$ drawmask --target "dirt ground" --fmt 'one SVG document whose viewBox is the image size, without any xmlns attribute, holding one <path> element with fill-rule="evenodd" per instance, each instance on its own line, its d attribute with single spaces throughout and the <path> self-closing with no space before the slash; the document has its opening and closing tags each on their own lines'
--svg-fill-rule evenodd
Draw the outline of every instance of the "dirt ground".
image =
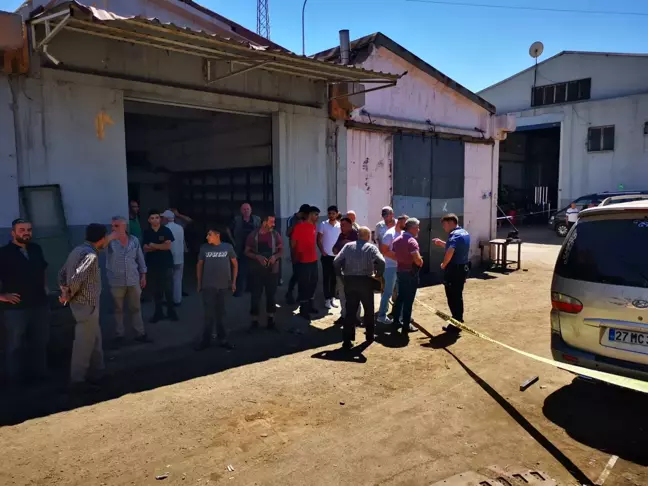
<svg viewBox="0 0 648 486">
<path fill-rule="evenodd" d="M 604 485 L 648 485 L 647 396 L 605 386 L 574 382 L 573 376 L 467 335 L 449 342 L 441 332 L 442 321 L 415 306 L 415 318 L 436 336 L 431 340 L 416 332 L 407 346 L 385 334 L 374 344 L 351 355 L 339 353 L 340 333 L 331 314 L 301 328 L 291 322 L 280 334 L 234 335 L 236 350 L 228 354 L 220 350 L 197 353 L 184 349 L 170 352 L 157 364 L 115 374 L 102 395 L 72 399 L 59 394 L 39 396 L 4 406 L 0 419 L 6 425 L 0 428 L 0 484 L 95 485 L 133 484 L 322 485 L 428 485 L 465 471 L 481 471 L 490 466 L 543 471 L 562 485 L 594 484 L 612 457 L 619 457 Z M 549 284 L 558 245 L 524 244 L 524 270 L 506 275 L 489 273 L 468 281 L 466 322 L 496 339 L 549 358 Z M 430 305 L 446 309 L 442 286 L 420 289 L 419 298 Z M 541 380 L 522 393 L 519 384 L 537 374 Z M 9 415 L 7 406 L 21 409 Z"/>
</svg>

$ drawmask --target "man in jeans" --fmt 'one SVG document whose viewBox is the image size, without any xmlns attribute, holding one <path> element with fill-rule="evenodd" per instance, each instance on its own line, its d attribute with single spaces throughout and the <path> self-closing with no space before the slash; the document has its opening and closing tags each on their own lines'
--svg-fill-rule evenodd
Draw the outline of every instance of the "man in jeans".
<svg viewBox="0 0 648 486">
<path fill-rule="evenodd" d="M 45 273 L 47 266 L 41 247 L 32 242 L 32 225 L 29 221 L 19 219 L 12 221 L 11 242 L 0 249 L 0 285 L 3 292 L 0 296 L 0 309 L 4 311 L 6 346 L 7 373 L 10 384 L 15 385 L 23 378 L 22 368 L 23 352 L 28 350 L 31 377 L 38 380 L 47 378 L 47 349 L 49 337 L 49 317 L 47 300 L 46 277 Z"/>
<path fill-rule="evenodd" d="M 163 296 L 166 302 L 167 310 L 166 317 L 173 322 L 178 320 L 173 300 L 172 276 L 173 268 L 173 257 L 171 251 L 171 244 L 174 240 L 173 235 L 169 229 L 161 225 L 161 216 L 158 210 L 150 210 L 148 220 L 151 227 L 143 233 L 143 247 L 148 274 L 149 286 L 154 295 L 155 303 L 155 312 L 149 323 L 156 323 L 165 318 L 163 311 Z"/>
<path fill-rule="evenodd" d="M 147 270 L 143 253 L 138 239 L 134 236 L 127 233 L 127 222 L 125 218 L 118 216 L 112 218 L 111 228 L 112 232 L 111 238 L 106 251 L 106 269 L 107 277 L 114 303 L 114 315 L 116 323 L 114 344 L 117 348 L 123 343 L 125 335 L 124 322 L 124 305 L 127 304 L 131 324 L 136 334 L 135 340 L 144 343 L 150 341 L 146 333 L 141 313 L 141 305 L 140 301 L 142 289 L 146 287 L 146 276 Z"/>
<path fill-rule="evenodd" d="M 73 390 L 78 389 L 82 391 L 86 388 L 94 390 L 93 386 L 87 384 L 87 380 L 91 381 L 100 378 L 105 368 L 103 353 L 101 329 L 99 323 L 99 306 L 101 290 L 101 280 L 98 254 L 106 245 L 109 240 L 106 236 L 106 227 L 101 224 L 89 224 L 86 229 L 86 242 L 72 250 L 59 273 L 59 284 L 61 291 L 60 302 L 65 305 L 69 304 L 76 323 L 70 370 L 70 385 Z"/>
<path fill-rule="evenodd" d="M 204 309 L 204 323 L 201 341 L 196 349 L 201 351 L 211 346 L 213 329 L 215 323 L 219 346 L 230 350 L 234 348 L 227 340 L 226 331 L 224 323 L 227 296 L 236 291 L 236 282 L 238 270 L 238 263 L 235 251 L 231 244 L 222 242 L 220 230 L 211 227 L 206 235 L 207 243 L 202 245 L 200 249 L 196 271 L 197 275 L 197 292 L 202 293 Z"/>
<path fill-rule="evenodd" d="M 328 215 L 328 220 L 320 223 L 317 236 L 317 245 L 321 254 L 321 258 L 323 282 L 323 290 L 325 301 L 325 307 L 329 309 L 338 307 L 334 300 L 336 284 L 335 272 L 333 266 L 333 261 L 335 257 L 333 253 L 333 248 L 341 232 L 340 223 L 336 220 L 339 213 L 337 206 L 330 206 L 327 211 Z"/>
<path fill-rule="evenodd" d="M 395 226 L 390 228 L 384 233 L 380 239 L 381 242 L 379 248 L 385 258 L 386 266 L 384 276 L 384 286 L 377 318 L 377 322 L 388 325 L 393 324 L 393 320 L 386 316 L 390 299 L 393 295 L 396 284 L 397 265 L 396 256 L 392 247 L 393 241 L 402 234 L 406 222 L 408 218 L 407 214 L 398 217 Z"/>
<path fill-rule="evenodd" d="M 408 332 L 413 332 L 417 330 L 410 324 L 413 305 L 419 282 L 419 273 L 423 263 L 417 238 L 420 230 L 420 221 L 415 218 L 409 218 L 405 224 L 404 232 L 393 241 L 392 246 L 397 262 L 397 275 L 398 295 L 394 307 L 393 318 L 393 324 L 396 329 L 402 326 L 402 332 L 406 337 Z"/>
<path fill-rule="evenodd" d="M 374 272 L 376 277 L 380 277 L 385 270 L 385 260 L 376 246 L 370 243 L 371 231 L 368 227 L 361 227 L 358 233 L 359 239 L 344 246 L 340 252 L 335 258 L 334 263 L 336 274 L 343 274 L 345 294 L 346 296 L 347 314 L 344 320 L 343 337 L 343 349 L 351 349 L 355 337 L 356 313 L 361 302 L 364 309 L 364 324 L 367 342 L 371 344 L 374 340 L 374 287 L 380 282 L 374 278 Z"/>
<path fill-rule="evenodd" d="M 283 252 L 283 245 L 281 237 L 274 229 L 275 223 L 275 216 L 269 215 L 263 218 L 261 228 L 252 232 L 247 238 L 245 250 L 245 256 L 250 259 L 249 266 L 251 291 L 251 308 L 250 312 L 252 319 L 251 330 L 259 328 L 259 309 L 262 296 L 265 289 L 267 325 L 267 329 L 275 330 L 274 315 L 276 311 L 275 295 L 277 288 L 280 258 Z"/>
<path fill-rule="evenodd" d="M 299 266 L 298 289 L 298 296 L 300 307 L 299 315 L 310 321 L 310 314 L 319 312 L 314 307 L 313 301 L 318 279 L 318 272 L 316 242 L 317 223 L 320 211 L 317 207 L 310 206 L 307 219 L 298 223 L 293 230 L 291 240 L 291 247 L 293 255 Z"/>
</svg>

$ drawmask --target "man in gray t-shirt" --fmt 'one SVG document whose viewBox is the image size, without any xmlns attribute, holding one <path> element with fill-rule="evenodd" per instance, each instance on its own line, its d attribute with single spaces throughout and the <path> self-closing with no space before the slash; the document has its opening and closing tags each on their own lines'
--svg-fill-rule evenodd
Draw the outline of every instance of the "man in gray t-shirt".
<svg viewBox="0 0 648 486">
<path fill-rule="evenodd" d="M 236 280 L 238 272 L 238 265 L 235 252 L 231 244 L 222 242 L 220 232 L 215 229 L 209 229 L 207 236 L 207 244 L 203 244 L 200 249 L 197 267 L 197 291 L 202 292 L 205 318 L 202 340 L 197 349 L 202 350 L 208 348 L 211 344 L 213 328 L 216 323 L 217 337 L 220 346 L 230 350 L 234 348 L 226 341 L 226 331 L 223 323 L 225 314 L 225 300 L 230 293 L 236 291 Z"/>
</svg>

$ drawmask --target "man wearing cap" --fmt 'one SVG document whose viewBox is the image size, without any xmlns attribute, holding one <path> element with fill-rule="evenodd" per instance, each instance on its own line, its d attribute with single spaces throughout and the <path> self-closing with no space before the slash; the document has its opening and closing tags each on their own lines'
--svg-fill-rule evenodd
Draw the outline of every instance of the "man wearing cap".
<svg viewBox="0 0 648 486">
<path fill-rule="evenodd" d="M 394 227 L 396 224 L 394 217 L 394 213 L 393 209 L 389 206 L 384 206 L 381 211 L 381 215 L 383 219 L 375 225 L 374 238 L 374 243 L 380 248 L 384 236 L 387 230 Z"/>
<path fill-rule="evenodd" d="M 287 292 L 285 297 L 287 305 L 293 305 L 295 301 L 293 294 L 294 289 L 298 281 L 298 263 L 295 257 L 292 253 L 292 246 L 291 249 L 292 275 L 289 281 Z M 310 205 L 306 204 L 300 205 L 299 211 L 289 218 L 287 222 L 287 235 L 288 239 L 291 239 L 293 230 L 298 223 L 306 219 L 310 209 Z"/>
<path fill-rule="evenodd" d="M 384 286 L 377 318 L 377 322 L 382 324 L 391 325 L 393 322 L 387 315 L 389 300 L 393 295 L 396 286 L 397 270 L 397 265 L 396 255 L 393 249 L 393 241 L 402 234 L 408 217 L 407 215 L 400 215 L 396 221 L 396 225 L 390 228 L 384 233 L 379 249 L 385 258 L 386 264 L 384 275 Z"/>
<path fill-rule="evenodd" d="M 470 236 L 468 232 L 458 225 L 459 220 L 455 214 L 450 213 L 441 218 L 442 228 L 449 234 L 447 242 L 439 239 L 433 239 L 434 244 L 441 247 L 445 247 L 445 254 L 441 267 L 444 271 L 444 286 L 448 304 L 453 318 L 459 322 L 463 322 L 464 307 L 463 296 L 464 285 L 470 270 L 469 252 L 470 246 Z M 461 330 L 449 323 L 443 330 L 450 333 L 458 334 Z"/>
<path fill-rule="evenodd" d="M 173 259 L 173 272 L 172 276 L 173 296 L 173 305 L 180 306 L 182 299 L 182 291 L 185 245 L 185 239 L 184 228 L 179 224 L 175 222 L 176 216 L 172 210 L 168 209 L 162 215 L 163 224 L 170 230 L 174 238 L 171 243 L 171 251 Z"/>
<path fill-rule="evenodd" d="M 7 374 L 11 384 L 17 384 L 23 377 L 21 366 L 23 362 L 23 352 L 28 350 L 30 353 L 28 362 L 31 366 L 30 372 L 35 379 L 45 378 L 47 373 L 47 350 L 49 335 L 49 319 L 47 301 L 46 274 L 47 263 L 40 246 L 32 242 L 32 223 L 23 219 L 17 219 L 12 222 L 11 241 L 0 249 L 0 285 L 2 289 L 0 296 L 0 309 L 4 311 L 6 346 Z M 29 346 L 24 346 L 28 340 Z"/>
<path fill-rule="evenodd" d="M 300 306 L 300 315 L 310 321 L 310 314 L 319 312 L 314 307 L 313 301 L 318 279 L 318 272 L 316 242 L 317 224 L 320 211 L 318 207 L 310 206 L 307 219 L 298 223 L 294 228 L 291 238 L 291 247 L 292 253 L 299 266 L 298 273 L 298 298 Z"/>
</svg>

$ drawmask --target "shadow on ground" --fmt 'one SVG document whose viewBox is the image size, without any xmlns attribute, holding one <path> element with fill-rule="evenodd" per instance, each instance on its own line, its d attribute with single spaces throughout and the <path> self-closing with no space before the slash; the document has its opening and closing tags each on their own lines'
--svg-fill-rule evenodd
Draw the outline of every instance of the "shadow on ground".
<svg viewBox="0 0 648 486">
<path fill-rule="evenodd" d="M 648 395 L 596 382 L 587 382 L 581 379 L 575 379 L 572 383 L 556 391 L 546 398 L 543 408 L 544 415 L 555 424 L 563 428 L 568 435 L 575 440 L 588 446 L 643 466 L 648 466 L 648 422 L 647 418 L 648 402 Z"/>
<path fill-rule="evenodd" d="M 341 342 L 342 335 L 339 327 L 332 325 L 322 328 L 311 325 L 303 319 L 292 315 L 292 308 L 282 307 L 276 317 L 280 332 L 272 332 L 262 328 L 252 333 L 247 332 L 247 326 L 238 325 L 230 335 L 230 340 L 237 348 L 231 351 L 216 347 L 199 352 L 193 349 L 194 340 L 190 336 L 172 346 L 167 345 L 158 349 L 144 346 L 136 346 L 116 352 L 106 351 L 107 375 L 98 392 L 80 394 L 69 394 L 65 388 L 69 355 L 63 364 L 54 369 L 55 374 L 50 382 L 42 385 L 10 390 L 3 389 L 0 393 L 0 426 L 13 425 L 27 420 L 74 409 L 121 397 L 126 394 L 141 392 L 238 367 Z M 196 326 L 196 322 L 183 320 L 178 323 L 166 323 L 176 326 Z"/>
</svg>

